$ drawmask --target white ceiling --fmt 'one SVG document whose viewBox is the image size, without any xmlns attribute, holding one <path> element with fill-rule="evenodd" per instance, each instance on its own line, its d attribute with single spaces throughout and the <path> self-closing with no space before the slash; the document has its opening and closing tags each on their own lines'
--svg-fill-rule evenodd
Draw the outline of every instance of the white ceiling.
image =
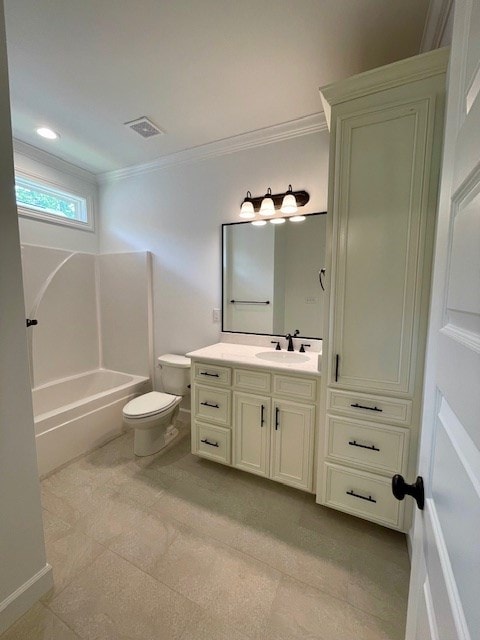
<svg viewBox="0 0 480 640">
<path fill-rule="evenodd" d="M 5 0 L 5 4 L 14 136 L 96 173 L 147 162 L 175 152 L 302 117 L 321 111 L 318 86 L 418 53 L 429 0 Z M 145 115 L 151 118 L 167 135 L 143 140 L 122 123 Z M 54 143 L 40 139 L 33 131 L 44 124 L 59 132 L 62 137 Z"/>
</svg>

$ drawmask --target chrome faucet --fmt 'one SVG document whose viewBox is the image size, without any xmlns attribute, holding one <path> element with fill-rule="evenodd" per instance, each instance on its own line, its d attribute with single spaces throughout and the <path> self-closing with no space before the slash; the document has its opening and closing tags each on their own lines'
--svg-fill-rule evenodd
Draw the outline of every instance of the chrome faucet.
<svg viewBox="0 0 480 640">
<path fill-rule="evenodd" d="M 295 331 L 293 335 L 289 333 L 284 337 L 288 340 L 288 344 L 287 351 L 294 352 L 293 339 L 294 338 L 300 333 L 298 329 Z"/>
</svg>

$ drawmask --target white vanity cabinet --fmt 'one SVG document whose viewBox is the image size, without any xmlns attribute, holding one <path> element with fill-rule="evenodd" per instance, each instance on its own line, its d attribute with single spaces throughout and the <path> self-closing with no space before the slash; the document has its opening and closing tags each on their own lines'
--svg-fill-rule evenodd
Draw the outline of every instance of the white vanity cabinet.
<svg viewBox="0 0 480 640">
<path fill-rule="evenodd" d="M 315 429 L 318 407 L 319 377 L 272 372 L 259 369 L 232 368 L 226 375 L 215 377 L 216 365 L 211 366 L 201 362 L 194 362 L 192 378 L 192 453 L 310 492 L 314 490 Z M 210 374 L 208 386 L 205 383 L 205 375 L 200 378 L 201 372 Z M 226 380 L 232 383 L 226 388 Z"/>
<path fill-rule="evenodd" d="M 424 355 L 439 166 L 443 127 L 443 103 L 448 53 L 442 49 L 371 71 L 324 88 L 321 93 L 331 130 L 325 327 L 323 346 L 324 374 L 322 385 L 321 423 L 326 428 L 319 444 L 317 502 L 401 530 L 409 527 L 410 505 L 396 501 L 391 492 L 391 477 L 396 473 L 404 474 L 408 483 L 414 481 L 421 406 Z"/>
</svg>

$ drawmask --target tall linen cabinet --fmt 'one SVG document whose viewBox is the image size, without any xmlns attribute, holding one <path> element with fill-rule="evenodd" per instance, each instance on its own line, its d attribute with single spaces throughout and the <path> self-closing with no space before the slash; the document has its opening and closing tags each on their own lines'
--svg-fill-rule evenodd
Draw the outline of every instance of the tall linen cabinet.
<svg viewBox="0 0 480 640">
<path fill-rule="evenodd" d="M 437 50 L 359 75 L 320 89 L 331 133 L 330 154 L 325 330 L 323 348 L 321 411 L 325 437 L 319 437 L 317 502 L 404 532 L 409 528 L 412 505 L 395 500 L 391 492 L 391 476 L 401 472 L 409 482 L 414 481 L 421 415 L 423 370 L 436 204 L 443 130 L 443 113 L 448 50 Z"/>
</svg>

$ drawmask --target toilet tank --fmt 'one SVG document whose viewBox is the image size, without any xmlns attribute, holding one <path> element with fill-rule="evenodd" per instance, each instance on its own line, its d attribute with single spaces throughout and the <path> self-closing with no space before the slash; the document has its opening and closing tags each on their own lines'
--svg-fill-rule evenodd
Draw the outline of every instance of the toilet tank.
<svg viewBox="0 0 480 640">
<path fill-rule="evenodd" d="M 158 363 L 161 369 L 161 376 L 163 388 L 166 393 L 182 396 L 186 394 L 190 380 L 190 359 L 182 355 L 170 354 L 164 354 L 158 358 Z"/>
</svg>

